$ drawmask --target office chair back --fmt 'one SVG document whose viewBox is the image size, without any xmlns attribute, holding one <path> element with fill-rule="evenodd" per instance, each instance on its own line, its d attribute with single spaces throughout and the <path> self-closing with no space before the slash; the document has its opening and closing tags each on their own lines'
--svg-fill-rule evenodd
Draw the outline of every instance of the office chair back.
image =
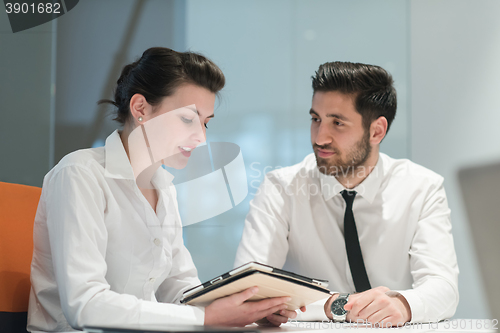
<svg viewBox="0 0 500 333">
<path fill-rule="evenodd" d="M 28 302 L 30 289 L 30 268 L 33 249 L 33 223 L 41 192 L 41 188 L 0 182 L 0 333 L 8 332 L 9 333 L 26 332 Z"/>
</svg>

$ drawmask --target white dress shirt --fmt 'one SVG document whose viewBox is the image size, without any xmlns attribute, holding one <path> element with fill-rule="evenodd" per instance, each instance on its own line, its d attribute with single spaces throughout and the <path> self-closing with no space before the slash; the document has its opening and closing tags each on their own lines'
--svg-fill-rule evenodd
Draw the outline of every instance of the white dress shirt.
<svg viewBox="0 0 500 333">
<path fill-rule="evenodd" d="M 156 213 L 136 185 L 134 174 L 118 133 L 116 131 L 106 139 L 105 147 L 80 150 L 65 156 L 44 178 L 42 193 L 34 223 L 34 250 L 31 268 L 31 289 L 28 318 L 28 330 L 55 331 L 70 331 L 86 325 L 129 325 L 204 324 L 204 309 L 192 306 L 178 305 L 183 291 L 200 283 L 191 257 L 183 243 L 181 222 L 178 212 L 175 189 L 171 182 L 173 176 L 160 167 L 153 177 L 152 182 L 159 195 Z"/>
<path fill-rule="evenodd" d="M 364 181 L 353 189 L 357 192 L 353 205 L 353 211 L 364 261 L 371 287 L 384 286 L 401 293 L 409 303 L 412 313 L 411 322 L 427 322 L 451 317 L 455 312 L 458 302 L 458 268 L 451 229 L 450 214 L 441 176 L 408 160 L 397 160 L 380 153 L 377 165 Z M 329 289 L 340 292 L 353 292 L 355 288 L 348 263 L 343 232 L 345 202 L 340 192 L 345 189 L 334 177 L 319 173 L 314 154 L 310 154 L 299 164 L 268 173 L 251 203 L 245 223 L 242 239 L 237 252 L 235 267 L 250 261 L 257 261 L 311 277 L 329 280 Z M 309 306 L 307 312 L 299 315 L 301 319 L 328 319 L 323 312 L 324 301 Z"/>
</svg>

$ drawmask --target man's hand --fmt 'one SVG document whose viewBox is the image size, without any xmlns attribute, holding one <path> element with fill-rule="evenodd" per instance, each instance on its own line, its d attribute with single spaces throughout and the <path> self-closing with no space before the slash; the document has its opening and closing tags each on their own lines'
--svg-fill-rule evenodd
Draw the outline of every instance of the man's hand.
<svg viewBox="0 0 500 333">
<path fill-rule="evenodd" d="M 253 287 L 241 292 L 233 295 L 218 299 L 205 308 L 205 325 L 224 326 L 242 327 L 252 323 L 262 318 L 272 317 L 273 323 L 281 323 L 281 317 L 286 318 L 282 315 L 275 318 L 273 314 L 287 308 L 286 302 L 290 301 L 291 297 L 281 297 L 271 298 L 253 302 L 245 302 L 258 292 L 258 287 Z M 295 311 L 286 311 L 284 315 L 292 315 L 289 313 Z"/>
<path fill-rule="evenodd" d="M 379 287 L 360 293 L 350 295 L 348 303 L 344 305 L 344 309 L 348 311 L 346 320 L 355 322 L 358 321 L 365 321 L 382 327 L 392 326 L 401 325 L 411 320 L 411 310 L 406 300 L 402 295 L 398 294 L 393 295 L 387 287 Z M 332 320 L 332 315 L 330 309 L 331 304 L 339 295 L 335 294 L 325 303 L 325 314 Z"/>
</svg>

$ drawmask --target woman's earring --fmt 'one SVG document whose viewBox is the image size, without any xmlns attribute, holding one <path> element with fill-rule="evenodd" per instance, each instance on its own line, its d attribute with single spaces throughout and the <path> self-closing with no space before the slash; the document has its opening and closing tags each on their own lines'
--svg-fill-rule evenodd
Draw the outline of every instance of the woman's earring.
<svg viewBox="0 0 500 333">
<path fill-rule="evenodd" d="M 143 120 L 142 116 L 139 116 L 138 119 L 139 122 L 142 122 Z"/>
</svg>

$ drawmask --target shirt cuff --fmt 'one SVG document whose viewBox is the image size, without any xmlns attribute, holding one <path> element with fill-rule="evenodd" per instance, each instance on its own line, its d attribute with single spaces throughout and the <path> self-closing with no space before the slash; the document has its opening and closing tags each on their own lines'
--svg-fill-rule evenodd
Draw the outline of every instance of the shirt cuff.
<svg viewBox="0 0 500 333">
<path fill-rule="evenodd" d="M 142 303 L 140 324 L 161 325 L 180 325 L 184 324 L 199 325 L 204 325 L 205 309 L 202 307 L 187 305 L 179 305 L 164 303 L 146 302 L 148 301 Z"/>
<path fill-rule="evenodd" d="M 317 301 L 306 306 L 306 312 L 303 312 L 297 309 L 297 316 L 295 320 L 300 321 L 331 321 L 326 315 L 324 309 L 324 304 L 328 301 L 329 297 L 324 299 Z"/>
<path fill-rule="evenodd" d="M 408 303 L 410 307 L 411 313 L 411 318 L 410 323 L 420 323 L 424 321 L 425 315 L 425 306 L 418 294 L 415 290 L 408 290 L 396 291 L 404 297 Z"/>
</svg>

